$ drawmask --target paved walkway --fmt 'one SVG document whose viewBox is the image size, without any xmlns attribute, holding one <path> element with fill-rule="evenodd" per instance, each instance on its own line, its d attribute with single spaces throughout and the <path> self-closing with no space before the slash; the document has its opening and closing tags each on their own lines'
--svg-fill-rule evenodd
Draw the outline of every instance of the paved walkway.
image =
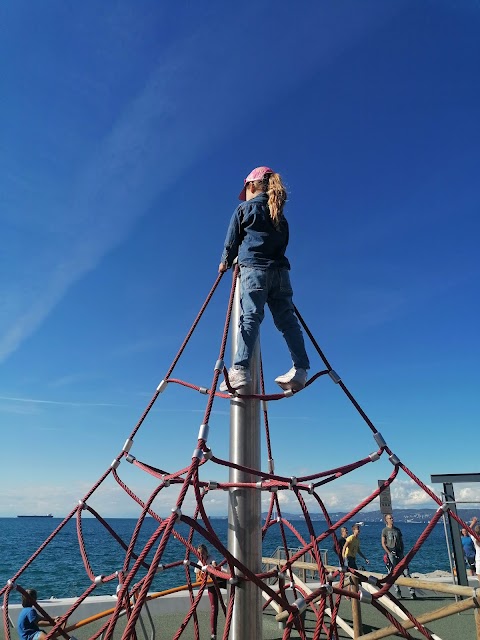
<svg viewBox="0 0 480 640">
<path fill-rule="evenodd" d="M 476 640 L 474 610 L 454 615 L 427 625 L 431 632 L 435 633 L 443 640 Z M 431 594 L 416 601 L 406 600 L 402 601 L 415 616 L 456 602 L 453 597 L 445 598 L 443 594 Z M 164 614 L 153 616 L 156 633 L 155 638 L 162 640 L 173 638 L 183 619 L 182 614 Z M 384 618 L 370 605 L 362 603 L 361 608 L 365 634 L 387 624 Z M 275 618 L 275 614 L 271 611 L 263 614 L 263 631 L 262 640 L 282 640 L 283 632 Z M 210 639 L 208 612 L 198 612 L 201 640 Z M 75 637 L 79 640 L 88 640 L 99 627 L 99 622 L 74 632 Z M 351 608 L 349 601 L 343 601 L 340 610 L 340 614 L 347 622 L 352 623 Z M 315 620 L 313 614 L 307 613 L 305 624 L 308 639 L 313 637 L 313 633 L 315 626 Z M 191 621 L 181 636 L 182 640 L 194 640 L 193 624 Z M 114 636 L 114 640 L 120 640 L 124 625 L 124 621 L 119 621 Z M 222 638 L 224 618 L 220 612 L 219 617 L 218 640 Z M 150 637 L 150 623 L 144 618 L 145 624 L 146 637 Z M 339 629 L 339 636 L 342 640 L 350 637 L 346 632 Z M 137 627 L 139 638 L 145 637 L 138 622 Z M 12 640 L 17 640 L 18 636 L 15 629 L 11 629 Z M 425 637 L 413 630 L 412 637 L 420 639 Z M 299 638 L 298 633 L 293 631 L 290 638 Z M 0 636 L 1 640 L 5 638 L 2 625 Z M 259 639 L 241 639 L 245 640 L 261 640 Z M 321 637 L 326 637 L 324 632 Z M 391 638 L 396 636 L 387 636 Z"/>
</svg>

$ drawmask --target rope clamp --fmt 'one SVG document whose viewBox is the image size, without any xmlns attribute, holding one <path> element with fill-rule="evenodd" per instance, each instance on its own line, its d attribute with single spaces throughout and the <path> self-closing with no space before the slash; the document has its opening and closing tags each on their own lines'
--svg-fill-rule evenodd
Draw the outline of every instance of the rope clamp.
<svg viewBox="0 0 480 640">
<path fill-rule="evenodd" d="M 208 484 L 208 489 L 210 490 L 214 490 L 218 489 L 219 483 L 216 481 L 209 481 Z"/>
<path fill-rule="evenodd" d="M 78 504 L 82 509 L 82 510 L 86 509 L 86 505 L 84 501 L 82 500 L 78 500 Z"/>
<path fill-rule="evenodd" d="M 111 465 L 110 465 L 112 469 L 117 469 L 120 464 L 120 460 L 118 459 L 116 459 L 112 461 Z"/>
<path fill-rule="evenodd" d="M 275 493 L 275 495 L 278 491 L 278 486 L 274 485 L 270 487 L 270 491 L 271 493 Z"/>
<path fill-rule="evenodd" d="M 157 568 L 156 572 L 158 573 L 164 571 L 165 568 L 163 564 L 160 563 Z"/>
<path fill-rule="evenodd" d="M 308 492 L 311 496 L 314 493 L 315 487 L 313 483 L 311 483 L 308 488 Z"/>
<path fill-rule="evenodd" d="M 395 466 L 399 464 L 400 464 L 400 460 L 397 455 L 393 454 L 389 457 L 389 461 Z"/>
<path fill-rule="evenodd" d="M 217 360 L 215 365 L 214 370 L 221 372 L 223 371 L 224 367 L 224 361 L 220 359 L 218 360 Z"/>
<path fill-rule="evenodd" d="M 449 508 L 447 503 L 445 503 L 436 510 L 444 512 L 448 511 L 448 507 Z"/>
<path fill-rule="evenodd" d="M 304 597 L 300 597 L 292 603 L 298 610 L 300 614 L 305 610 L 307 606 Z"/>
<path fill-rule="evenodd" d="M 335 384 L 337 384 L 341 381 L 341 377 L 333 370 L 330 370 L 328 373 L 330 377 Z"/>
<path fill-rule="evenodd" d="M 373 462 L 378 461 L 376 460 L 380 459 L 380 454 L 376 451 L 374 452 L 372 452 L 369 456 L 370 460 Z"/>
<path fill-rule="evenodd" d="M 182 512 L 180 508 L 179 507 L 175 507 L 171 509 L 172 515 L 176 515 L 176 520 L 177 520 L 181 519 L 182 515 Z"/>
<path fill-rule="evenodd" d="M 163 475 L 162 478 L 164 486 L 165 487 L 169 487 L 171 483 L 171 479 L 166 477 L 168 476 L 167 475 Z"/>
<path fill-rule="evenodd" d="M 209 460 L 213 457 L 213 453 L 211 449 L 207 449 L 207 451 L 203 452 L 203 455 L 205 460 Z"/>
<path fill-rule="evenodd" d="M 199 393 L 204 394 L 204 395 L 208 394 L 208 388 L 206 387 L 199 387 L 199 390 L 198 388 Z"/>
<path fill-rule="evenodd" d="M 200 460 L 204 459 L 203 458 L 203 451 L 200 449 L 198 448 L 194 450 L 192 455 L 192 459 L 196 458 Z"/>
<path fill-rule="evenodd" d="M 287 397 L 293 397 L 294 393 L 295 392 L 291 389 L 289 389 L 284 391 L 284 396 Z"/>
<path fill-rule="evenodd" d="M 130 450 L 133 444 L 133 440 L 131 439 L 127 439 L 123 447 L 122 451 L 126 453 L 128 453 Z"/>
<path fill-rule="evenodd" d="M 289 486 L 290 489 L 297 485 L 297 478 L 294 476 L 293 475 L 290 479 Z"/>
<path fill-rule="evenodd" d="M 228 579 L 228 583 L 231 585 L 238 585 L 239 581 L 239 578 L 237 576 L 231 577 L 233 578 Z"/>
<path fill-rule="evenodd" d="M 130 463 L 133 463 L 136 459 L 133 455 L 129 454 L 126 457 L 126 461 Z"/>
<path fill-rule="evenodd" d="M 103 575 L 99 575 L 95 577 L 94 581 L 95 585 L 98 585 L 102 583 L 103 581 L 104 576 Z"/>
<path fill-rule="evenodd" d="M 332 594 L 334 590 L 332 585 L 330 584 L 321 584 L 320 583 L 319 588 L 324 590 L 326 594 L 332 595 L 330 594 Z"/>
<path fill-rule="evenodd" d="M 264 400 L 261 401 L 262 411 L 267 412 L 268 408 L 268 402 Z"/>
<path fill-rule="evenodd" d="M 372 575 L 369 575 L 367 581 L 371 584 L 375 586 L 377 586 L 378 582 L 376 577 Z"/>
<path fill-rule="evenodd" d="M 255 485 L 256 489 L 261 490 L 263 489 L 263 485 L 262 481 L 259 481 L 255 483 Z"/>
<path fill-rule="evenodd" d="M 204 423 L 200 425 L 198 436 L 198 439 L 201 440 L 207 441 L 209 433 L 209 425 L 208 423 Z"/>
<path fill-rule="evenodd" d="M 362 589 L 361 588 L 359 594 L 359 598 L 360 602 L 364 602 L 368 604 L 372 604 L 372 594 Z"/>
<path fill-rule="evenodd" d="M 156 390 L 158 391 L 156 392 L 162 393 L 165 389 L 167 385 L 167 382 L 164 378 L 159 384 Z"/>
<path fill-rule="evenodd" d="M 380 432 L 377 431 L 373 436 L 379 448 L 383 448 L 386 447 L 386 442 Z"/>
<path fill-rule="evenodd" d="M 274 460 L 273 458 L 268 460 L 268 469 L 270 474 L 273 474 L 274 472 Z"/>
</svg>

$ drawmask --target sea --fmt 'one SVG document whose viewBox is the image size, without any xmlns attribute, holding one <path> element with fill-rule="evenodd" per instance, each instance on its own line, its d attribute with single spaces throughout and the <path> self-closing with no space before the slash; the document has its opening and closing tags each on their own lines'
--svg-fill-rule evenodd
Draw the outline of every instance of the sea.
<svg viewBox="0 0 480 640">
<path fill-rule="evenodd" d="M 78 597 L 91 583 L 85 570 L 80 549 L 75 520 L 70 519 L 25 571 L 15 581 L 24 588 L 36 588 L 39 599 Z M 0 574 L 0 590 L 12 578 L 62 521 L 60 518 L 0 518 L 0 543 L 1 547 Z M 102 524 L 93 518 L 83 518 L 82 531 L 89 562 L 95 575 L 109 575 L 123 568 L 125 551 Z M 450 570 L 444 526 L 438 523 L 410 565 L 410 572 L 428 573 L 437 570 Z M 361 529 L 361 549 L 370 561 L 368 569 L 384 573 L 383 551 L 380 545 L 381 532 L 384 525 L 379 522 L 365 524 Z M 157 573 L 150 591 L 160 591 L 186 583 L 185 567 L 180 566 Z M 128 544 L 137 521 L 129 518 L 113 518 L 107 522 L 120 538 Z M 427 524 L 415 523 L 401 523 L 400 527 L 403 533 L 406 550 L 411 548 L 425 528 Z M 185 558 L 184 546 L 172 537 L 167 544 L 162 561 L 163 565 Z M 276 525 L 269 529 L 263 543 L 262 555 L 270 557 L 281 543 L 280 531 Z M 144 521 L 135 551 L 139 552 L 159 525 L 152 517 Z M 228 523 L 227 518 L 212 518 L 211 523 L 222 543 L 227 545 Z M 118 581 L 99 585 L 91 595 L 114 594 Z M 338 564 L 331 539 L 327 539 L 320 546 L 328 551 L 328 564 Z M 303 538 L 309 540 L 307 527 L 303 519 L 289 521 Z M 301 545 L 293 532 L 287 530 L 287 543 L 290 548 L 297 548 Z M 189 528 L 181 522 L 175 528 L 185 539 L 188 535 Z M 317 521 L 313 523 L 317 535 L 326 530 L 325 522 Z M 10 602 L 19 602 L 21 597 L 16 593 L 11 593 Z M 219 560 L 220 556 L 216 550 L 207 545 L 212 556 Z M 196 546 L 203 541 L 196 533 L 193 542 Z M 153 557 L 157 542 L 147 560 Z"/>
</svg>

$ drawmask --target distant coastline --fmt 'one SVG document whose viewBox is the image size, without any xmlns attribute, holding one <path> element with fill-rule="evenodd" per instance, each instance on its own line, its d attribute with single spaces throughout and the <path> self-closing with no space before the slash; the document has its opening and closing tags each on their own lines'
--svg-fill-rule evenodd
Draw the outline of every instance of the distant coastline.
<svg viewBox="0 0 480 640">
<path fill-rule="evenodd" d="M 414 509 L 393 508 L 393 514 L 398 524 L 427 524 L 432 518 L 437 510 L 428 508 Z M 378 510 L 358 512 L 352 520 L 356 522 L 361 521 L 366 525 L 374 523 L 383 522 L 383 514 Z M 458 509 L 457 513 L 460 518 L 466 522 L 470 521 L 472 517 L 479 514 L 479 508 L 468 508 L 466 509 Z M 16 516 L 0 516 L 0 518 L 49 518 L 62 519 L 62 516 L 55 516 L 50 513 L 48 514 L 20 514 Z M 293 521 L 304 521 L 304 517 L 302 513 L 297 513 L 282 511 L 282 515 L 285 519 Z M 313 522 L 324 522 L 325 518 L 322 512 L 310 512 L 310 517 Z M 331 512 L 329 515 L 333 523 L 347 516 L 347 512 Z M 117 515 L 106 518 L 109 520 L 119 520 L 124 519 L 133 520 L 137 520 L 137 517 L 133 515 Z M 227 514 L 212 514 L 211 518 L 215 520 L 228 520 Z M 266 512 L 261 513 L 263 521 L 267 514 Z M 163 518 L 168 517 L 168 514 L 158 514 Z M 87 514 L 87 520 L 93 517 Z M 146 519 L 150 519 L 149 515 Z"/>
<path fill-rule="evenodd" d="M 393 514 L 395 519 L 398 524 L 402 523 L 407 524 L 428 524 L 438 510 L 435 508 L 415 508 L 397 509 L 393 508 Z M 365 511 L 362 510 L 355 515 L 355 518 L 360 518 L 364 525 L 375 523 L 383 522 L 383 515 L 379 510 Z M 478 515 L 479 509 L 466 508 L 468 509 L 458 509 L 457 513 L 460 518 L 467 522 L 475 515 Z M 288 520 L 304 520 L 303 515 L 301 514 L 282 511 L 283 517 Z M 329 512 L 332 522 L 336 522 L 346 516 L 348 512 Z M 310 512 L 309 514 L 312 521 L 326 521 L 322 512 Z M 267 515 L 264 511 L 262 515 L 263 520 Z"/>
</svg>

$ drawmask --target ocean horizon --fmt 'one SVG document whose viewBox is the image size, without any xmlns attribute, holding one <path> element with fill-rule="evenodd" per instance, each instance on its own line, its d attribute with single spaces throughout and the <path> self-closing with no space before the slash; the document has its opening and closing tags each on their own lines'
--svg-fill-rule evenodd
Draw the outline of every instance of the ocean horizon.
<svg viewBox="0 0 480 640">
<path fill-rule="evenodd" d="M 26 570 L 16 580 L 23 588 L 36 588 L 39 599 L 75 597 L 84 592 L 91 583 L 84 566 L 77 533 L 76 520 L 69 520 Z M 0 533 L 3 550 L 3 560 L 0 567 L 0 589 L 18 572 L 63 520 L 62 518 L 30 518 L 0 518 Z M 94 518 L 82 518 L 82 533 L 89 563 L 95 575 L 107 576 L 124 569 L 125 551 L 106 529 Z M 411 563 L 410 572 L 428 573 L 437 570 L 450 571 L 450 566 L 444 528 L 440 522 L 433 530 Z M 366 522 L 361 531 L 361 549 L 370 561 L 369 570 L 385 573 L 383 553 L 380 543 L 381 532 L 384 525 L 380 522 Z M 185 566 L 180 566 L 158 573 L 150 590 L 159 591 L 186 583 Z M 137 518 L 108 518 L 107 522 L 121 539 L 128 545 L 137 522 Z M 165 564 L 185 559 L 185 547 L 172 537 L 167 544 L 161 563 Z M 406 550 L 410 549 L 426 527 L 426 523 L 401 523 Z M 268 531 L 263 542 L 262 556 L 271 556 L 281 543 L 279 528 L 273 525 Z M 156 519 L 147 518 L 143 524 L 135 549 L 138 554 L 158 526 Z M 222 544 L 227 545 L 228 529 L 227 516 L 209 519 Z M 335 565 L 339 563 L 330 536 L 319 545 L 328 552 L 328 563 Z M 309 541 L 309 534 L 304 519 L 291 517 L 290 521 L 300 536 Z M 116 579 L 106 584 L 100 584 L 91 595 L 114 594 L 118 583 Z M 287 542 L 290 549 L 302 546 L 293 532 L 287 530 Z M 326 522 L 315 521 L 314 525 L 316 536 L 326 531 Z M 181 522 L 175 528 L 182 537 L 188 537 L 189 527 Z M 221 555 L 207 543 L 212 556 L 219 560 Z M 146 560 L 151 560 L 158 545 L 158 540 Z M 145 574 L 142 569 L 133 580 L 133 584 Z M 20 601 L 19 594 L 12 594 L 11 602 Z M 195 533 L 194 546 L 203 540 Z"/>
</svg>

